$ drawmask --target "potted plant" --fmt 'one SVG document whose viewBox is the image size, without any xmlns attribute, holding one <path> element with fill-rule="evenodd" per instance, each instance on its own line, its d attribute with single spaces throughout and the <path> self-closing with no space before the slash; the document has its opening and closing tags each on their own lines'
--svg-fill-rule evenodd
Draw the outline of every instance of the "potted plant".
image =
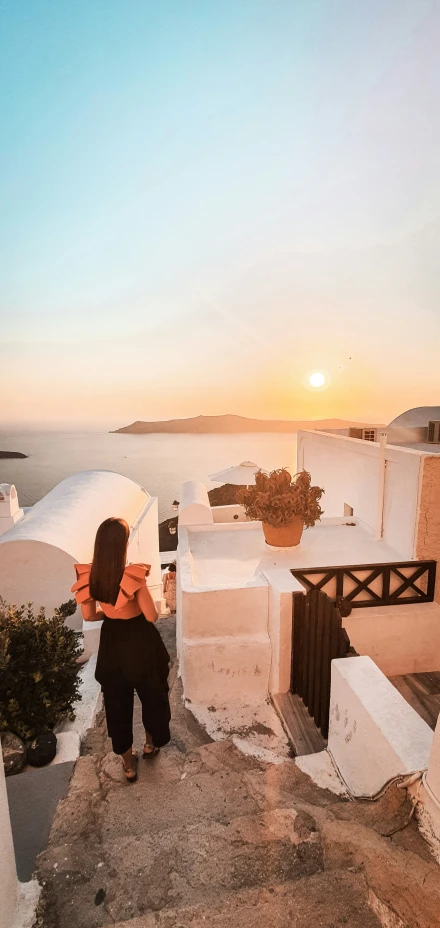
<svg viewBox="0 0 440 928">
<path fill-rule="evenodd" d="M 305 469 L 292 478 L 290 472 L 285 468 L 272 471 L 269 475 L 260 472 L 256 474 L 255 485 L 240 492 L 240 501 L 249 519 L 261 521 L 267 544 L 276 547 L 289 547 L 299 545 L 304 527 L 312 527 L 322 514 L 320 503 L 324 490 L 317 486 L 311 486 L 311 476 Z"/>
</svg>

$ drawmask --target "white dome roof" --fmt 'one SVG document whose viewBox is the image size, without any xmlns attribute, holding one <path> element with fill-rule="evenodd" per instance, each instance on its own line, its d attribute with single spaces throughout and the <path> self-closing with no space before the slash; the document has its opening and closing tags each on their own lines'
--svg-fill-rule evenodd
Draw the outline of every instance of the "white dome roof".
<svg viewBox="0 0 440 928">
<path fill-rule="evenodd" d="M 390 428 L 422 428 L 428 426 L 429 421 L 434 420 L 440 420 L 440 406 L 434 406 L 432 407 L 417 407 L 409 410 L 403 413 L 393 420 L 389 425 Z"/>
<path fill-rule="evenodd" d="M 79 561 L 87 561 L 91 559 L 96 531 L 100 523 L 110 516 L 124 518 L 132 528 L 150 497 L 148 493 L 131 479 L 114 472 L 93 470 L 75 474 L 65 479 L 30 509 L 28 513 L 12 528 L 0 537 L 0 545 L 25 541 L 41 542 L 61 549 Z"/>
</svg>

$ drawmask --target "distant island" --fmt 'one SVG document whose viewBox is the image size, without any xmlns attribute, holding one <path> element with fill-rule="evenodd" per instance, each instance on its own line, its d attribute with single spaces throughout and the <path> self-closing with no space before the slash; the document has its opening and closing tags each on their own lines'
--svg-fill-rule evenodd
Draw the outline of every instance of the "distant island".
<svg viewBox="0 0 440 928">
<path fill-rule="evenodd" d="M 279 433 L 291 433 L 303 429 L 335 429 L 352 427 L 368 427 L 369 423 L 362 423 L 337 419 L 325 419 L 301 421 L 279 420 L 264 420 L 252 419 L 236 415 L 203 416 L 154 422 L 136 421 L 130 425 L 111 431 L 116 434 L 143 434 L 166 433 L 207 434 L 258 433 L 270 432 Z"/>
<path fill-rule="evenodd" d="M 7 459 L 18 458 L 23 459 L 28 457 L 27 455 L 19 452 L 5 451 L 0 451 L 0 459 Z"/>
</svg>

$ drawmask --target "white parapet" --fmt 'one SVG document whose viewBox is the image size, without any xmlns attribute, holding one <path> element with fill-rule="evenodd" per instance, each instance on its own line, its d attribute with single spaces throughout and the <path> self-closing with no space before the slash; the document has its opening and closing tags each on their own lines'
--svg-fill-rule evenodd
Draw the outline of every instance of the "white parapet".
<svg viewBox="0 0 440 928">
<path fill-rule="evenodd" d="M 352 795 L 372 797 L 377 794 L 387 782 L 396 776 L 403 775 L 427 768 L 433 740 L 433 734 L 430 728 L 417 714 L 369 657 L 352 657 L 332 661 L 331 684 L 331 698 L 328 749 Z"/>
<path fill-rule="evenodd" d="M 39 896 L 39 885 L 35 879 L 27 883 L 20 883 L 17 876 L 5 778 L 3 759 L 0 744 L 0 928 L 30 928 L 34 924 L 35 914 Z"/>
<path fill-rule="evenodd" d="M 440 716 L 439 716 L 436 727 L 430 755 L 426 780 L 428 786 L 433 796 L 439 804 L 440 809 Z"/>
<path fill-rule="evenodd" d="M 102 624 L 103 624 L 102 620 L 94 622 L 86 621 L 82 621 L 83 647 L 83 651 L 82 660 L 85 664 L 93 655 L 97 653 L 99 645 Z"/>
<path fill-rule="evenodd" d="M 228 636 L 190 640 L 182 639 L 182 652 L 181 671 L 185 697 L 188 702 L 217 709 L 226 705 L 234 704 L 249 705 L 256 702 L 264 702 L 267 696 L 271 657 L 270 641 L 267 634 L 254 634 L 256 635 Z"/>
<path fill-rule="evenodd" d="M 427 772 L 423 778 L 422 784 L 416 784 L 410 789 L 417 801 L 416 814 L 421 832 L 429 843 L 438 863 L 440 863 L 440 716 L 434 734 Z"/>
<path fill-rule="evenodd" d="M 180 526 L 213 524 L 214 520 L 206 486 L 202 482 L 194 481 L 188 481 L 182 485 L 180 496 L 179 514 L 178 521 Z"/>
<path fill-rule="evenodd" d="M 236 503 L 236 504 L 217 506 L 212 507 L 213 519 L 214 523 L 233 523 L 250 521 L 246 515 L 244 508 L 241 504 Z"/>
<path fill-rule="evenodd" d="M 16 870 L 8 803 L 2 754 L 0 745 L 0 875 L 0 928 L 9 928 L 12 924 L 18 897 L 18 882 Z"/>
<path fill-rule="evenodd" d="M 402 601 L 401 605 L 355 608 L 350 615 L 342 620 L 353 647 L 359 654 L 370 656 L 386 676 L 401 675 L 423 672 L 430 672 L 440 670 L 440 605 L 434 602 L 407 604 Z"/>
<path fill-rule="evenodd" d="M 240 588 L 204 590 L 189 589 L 183 585 L 182 598 L 182 612 L 181 621 L 183 638 L 193 641 L 214 637 L 226 637 L 234 648 L 234 638 L 246 635 L 267 634 L 268 616 L 268 597 L 266 585 L 261 581 L 246 588 Z"/>
</svg>

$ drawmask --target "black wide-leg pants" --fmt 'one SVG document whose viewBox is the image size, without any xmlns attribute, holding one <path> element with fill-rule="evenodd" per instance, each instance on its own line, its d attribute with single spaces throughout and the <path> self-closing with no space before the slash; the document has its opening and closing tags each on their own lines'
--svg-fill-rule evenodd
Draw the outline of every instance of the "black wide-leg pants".
<svg viewBox="0 0 440 928">
<path fill-rule="evenodd" d="M 136 690 L 142 707 L 142 721 L 145 729 L 151 736 L 153 744 L 157 747 L 161 747 L 168 743 L 170 739 L 169 723 L 170 719 L 170 712 L 167 692 L 151 689 L 145 682 L 134 686 L 125 679 L 120 670 L 109 684 L 102 686 L 108 734 L 112 741 L 113 752 L 120 755 L 129 750 L 133 743 L 133 726 L 134 694 Z"/>
<path fill-rule="evenodd" d="M 155 746 L 162 747 L 170 741 L 170 710 L 168 692 L 169 655 L 157 629 L 142 616 L 127 620 L 105 618 L 102 627 L 95 676 L 102 688 L 108 732 L 115 754 L 123 754 L 133 745 L 133 724 L 134 692 L 138 695 L 142 708 L 142 719 L 145 730 L 149 733 Z"/>
</svg>

